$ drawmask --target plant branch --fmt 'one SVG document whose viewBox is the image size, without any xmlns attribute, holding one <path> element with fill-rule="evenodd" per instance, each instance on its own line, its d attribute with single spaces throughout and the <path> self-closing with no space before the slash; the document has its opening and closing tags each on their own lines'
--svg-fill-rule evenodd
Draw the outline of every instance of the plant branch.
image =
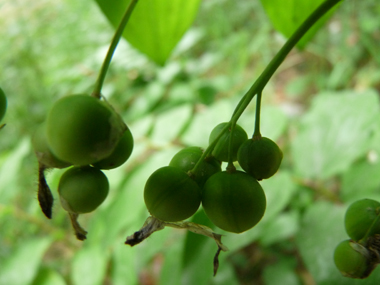
<svg viewBox="0 0 380 285">
<path fill-rule="evenodd" d="M 209 145 L 197 163 L 191 171 L 191 172 L 195 172 L 201 161 L 203 161 L 214 147 L 220 138 L 230 127 L 230 126 L 235 124 L 256 94 L 262 91 L 270 79 L 292 49 L 316 22 L 332 8 L 342 0 L 326 0 L 306 19 L 287 41 L 284 45 L 267 66 L 265 69 L 237 105 L 229 122 L 214 141 Z"/>
<path fill-rule="evenodd" d="M 96 82 L 95 87 L 91 95 L 92 96 L 98 98 L 102 97 L 101 96 L 101 91 L 104 81 L 107 72 L 112 59 L 114 53 L 122 35 L 125 27 L 127 24 L 138 0 L 131 0 L 123 17 L 114 35 L 100 71 Z"/>
</svg>

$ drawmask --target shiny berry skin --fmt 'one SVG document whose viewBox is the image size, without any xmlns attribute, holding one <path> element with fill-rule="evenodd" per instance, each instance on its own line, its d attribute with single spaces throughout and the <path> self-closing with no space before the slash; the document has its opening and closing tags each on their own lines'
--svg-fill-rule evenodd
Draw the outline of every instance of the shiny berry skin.
<svg viewBox="0 0 380 285">
<path fill-rule="evenodd" d="M 133 149 L 134 144 L 133 137 L 131 131 L 127 128 L 120 140 L 111 154 L 107 157 L 93 164 L 94 167 L 101 169 L 112 169 L 116 168 L 120 166 L 127 161 L 131 154 Z"/>
<path fill-rule="evenodd" d="M 180 169 L 172 166 L 165 166 L 155 171 L 147 180 L 144 190 L 144 200 L 147 208 L 150 214 L 163 221 L 172 222 L 181 221 L 190 217 L 197 211 L 201 202 L 201 190 L 195 181 L 190 178 L 187 173 Z"/>
<path fill-rule="evenodd" d="M 41 124 L 37 129 L 33 135 L 32 138 L 32 143 L 33 149 L 38 161 L 46 167 L 51 168 L 65 168 L 71 165 L 70 163 L 66 162 L 63 161 L 57 158 L 51 151 L 48 145 L 45 130 L 45 124 Z"/>
<path fill-rule="evenodd" d="M 215 146 L 212 152 L 212 155 L 221 161 L 228 162 L 229 145 L 229 141 L 231 133 L 231 128 L 224 133 Z M 232 147 L 232 160 L 235 161 L 237 160 L 237 154 L 238 150 L 242 143 L 246 141 L 248 138 L 247 134 L 243 128 L 236 124 L 233 132 Z M 210 145 L 218 136 L 228 123 L 225 122 L 218 125 L 214 128 L 210 134 L 209 141 Z"/>
<path fill-rule="evenodd" d="M 266 198 L 262 188 L 255 178 L 241 171 L 236 171 L 230 172 L 224 171 L 215 174 L 209 178 L 204 186 L 202 194 L 202 205 L 206 214 L 213 223 L 220 228 L 226 231 L 237 233 L 243 232 L 253 227 L 260 221 L 264 214 L 266 207 Z"/>
<path fill-rule="evenodd" d="M 91 212 L 97 208 L 104 201 L 108 194 L 109 190 L 109 186 L 108 179 L 101 170 L 88 166 L 84 167 L 74 167 L 67 170 L 62 176 L 59 182 L 58 189 L 62 206 L 66 211 L 79 214 Z"/>
<path fill-rule="evenodd" d="M 190 146 L 192 147 L 187 147 L 181 150 L 173 156 L 168 166 L 173 166 L 181 169 L 186 172 L 192 170 L 198 161 L 201 157 L 203 153 L 202 148 L 194 146 Z M 195 174 L 192 177 L 198 185 L 202 188 L 205 183 L 209 177 L 216 173 L 221 171 L 221 162 L 216 159 L 217 158 L 211 157 L 206 157 L 204 161 L 201 162 L 197 169 Z"/>
<path fill-rule="evenodd" d="M 254 137 L 245 141 L 240 147 L 238 153 L 238 161 L 243 170 L 254 177 L 258 180 L 266 179 L 274 175 L 280 167 L 283 156 L 282 152 L 275 142 L 274 142 L 268 138 L 259 136 L 261 137 Z"/>
<path fill-rule="evenodd" d="M 52 152 L 60 159 L 79 166 L 91 164 L 96 162 L 110 155 L 116 146 L 125 129 L 125 124 L 121 122 L 120 116 L 104 102 L 96 98 L 85 95 L 74 95 L 60 98 L 53 106 L 48 114 L 46 122 L 46 133 L 49 146 Z"/>
<path fill-rule="evenodd" d="M 376 234 L 380 234 L 380 217 L 378 220 L 377 218 L 380 214 L 380 203 L 374 200 L 370 199 L 363 199 L 355 202 L 350 205 L 347 210 L 345 216 L 344 222 L 346 231 L 349 237 L 355 241 L 358 241 L 362 239 L 366 236 L 370 236 Z"/>
<path fill-rule="evenodd" d="M 334 252 L 334 262 L 336 266 L 343 276 L 360 279 L 365 278 L 370 274 L 373 269 L 371 262 L 370 252 L 362 245 L 353 241 L 349 240 L 345 240 L 338 244 Z"/>
</svg>

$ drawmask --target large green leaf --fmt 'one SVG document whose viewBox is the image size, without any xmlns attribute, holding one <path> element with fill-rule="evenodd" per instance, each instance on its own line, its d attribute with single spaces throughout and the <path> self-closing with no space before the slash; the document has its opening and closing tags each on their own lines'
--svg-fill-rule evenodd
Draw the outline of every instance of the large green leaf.
<svg viewBox="0 0 380 285">
<path fill-rule="evenodd" d="M 53 239 L 46 237 L 48 238 L 36 238 L 25 240 L 14 252 L 11 257 L 1 264 L 0 271 L 0 284 L 7 284 L 18 285 L 31 284 L 36 276 L 41 262 L 44 254 L 50 245 Z"/>
<path fill-rule="evenodd" d="M 313 100 L 310 111 L 302 118 L 298 133 L 292 142 L 292 152 L 296 173 L 305 178 L 311 178 L 326 179 L 346 171 L 354 161 L 367 153 L 370 149 L 370 144 L 373 133 L 380 121 L 378 95 L 372 91 L 360 92 L 347 91 L 343 92 L 318 94 Z"/>
<path fill-rule="evenodd" d="M 140 0 L 137 4 L 123 34 L 127 41 L 136 48 L 158 64 L 163 65 L 173 50 L 193 21 L 196 15 L 199 6 L 200 0 Z M 117 27 L 130 1 L 128 0 L 96 0 L 103 12 L 115 28 Z"/>
<path fill-rule="evenodd" d="M 260 0 L 267 14 L 275 29 L 282 33 L 285 37 L 289 38 L 293 33 L 301 24 L 324 0 L 316 0 L 312 1 L 308 0 L 290 0 L 286 1 L 280 0 Z M 329 12 L 317 22 L 301 40 L 297 46 L 300 48 L 304 48 L 307 43 L 315 34 L 331 15 L 333 12 Z"/>
</svg>

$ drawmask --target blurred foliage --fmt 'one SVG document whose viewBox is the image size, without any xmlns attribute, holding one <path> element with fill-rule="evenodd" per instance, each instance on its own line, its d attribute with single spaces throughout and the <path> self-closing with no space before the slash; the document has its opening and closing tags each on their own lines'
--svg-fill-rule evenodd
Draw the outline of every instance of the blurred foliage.
<svg viewBox="0 0 380 285">
<path fill-rule="evenodd" d="M 8 124 L 1 130 L 0 159 L 0 284 L 270 284 L 375 284 L 380 282 L 380 270 L 376 269 L 366 281 L 350 280 L 341 276 L 332 262 L 333 250 L 340 241 L 347 238 L 343 225 L 343 215 L 349 203 L 360 198 L 380 199 L 379 158 L 380 120 L 379 116 L 380 64 L 378 45 L 380 40 L 379 3 L 375 0 L 346 0 L 302 52 L 293 50 L 263 92 L 261 133 L 279 143 L 284 152 L 284 160 L 280 170 L 272 179 L 261 182 L 269 201 L 264 219 L 254 228 L 239 235 L 214 230 L 225 235 L 223 241 L 231 251 L 220 254 L 220 267 L 217 276 L 212 278 L 212 261 L 217 247 L 211 239 L 179 230 L 167 229 L 155 233 L 141 244 L 132 248 L 123 244 L 125 238 L 140 228 L 148 215 L 142 194 L 145 181 L 154 170 L 169 163 L 170 159 L 181 147 L 189 145 L 207 146 L 208 136 L 215 125 L 229 119 L 236 104 L 286 40 L 274 29 L 259 1 L 206 0 L 202 2 L 194 23 L 177 46 L 164 67 L 157 66 L 124 41 L 120 43 L 106 78 L 103 94 L 121 114 L 130 127 L 135 139 L 135 148 L 131 158 L 124 166 L 106 172 L 111 184 L 110 195 L 102 206 L 93 213 L 81 216 L 79 221 L 89 232 L 87 241 L 80 242 L 75 239 L 67 216 L 59 204 L 56 189 L 62 170 L 51 171 L 47 177 L 55 198 L 52 220 L 47 220 L 40 211 L 36 197 L 37 163 L 30 146 L 30 138 L 56 99 L 71 93 L 90 93 L 114 30 L 94 1 L 54 0 L 0 0 L 0 84 L 8 97 L 8 111 L 3 121 Z M 254 102 L 238 121 L 249 134 L 254 132 Z M 192 219 L 197 222 L 212 226 L 201 209 Z"/>
</svg>

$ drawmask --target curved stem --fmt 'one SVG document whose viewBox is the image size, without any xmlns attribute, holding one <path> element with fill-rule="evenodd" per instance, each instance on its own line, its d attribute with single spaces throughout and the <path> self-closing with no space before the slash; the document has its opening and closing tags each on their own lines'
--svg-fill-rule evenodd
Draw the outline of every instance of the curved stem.
<svg viewBox="0 0 380 285">
<path fill-rule="evenodd" d="M 102 97 L 101 96 L 101 91 L 104 81 L 107 72 L 112 59 L 114 53 L 122 35 L 125 27 L 128 22 L 136 4 L 137 4 L 138 0 L 131 0 L 123 17 L 114 35 L 107 53 L 99 73 L 97 80 L 95 84 L 95 87 L 91 95 L 92 96 L 98 98 Z"/>
<path fill-rule="evenodd" d="M 253 137 L 256 137 L 261 138 L 260 127 L 260 123 L 261 107 L 261 103 L 262 91 L 261 91 L 257 93 L 256 104 L 255 121 L 255 127 L 253 135 Z"/>
<path fill-rule="evenodd" d="M 237 121 L 255 95 L 261 90 L 263 90 L 265 86 L 269 80 L 281 64 L 285 58 L 293 48 L 312 26 L 324 15 L 333 7 L 342 0 L 326 0 L 309 16 L 293 34 L 267 66 L 259 77 L 247 92 L 239 103 L 237 107 L 231 120 Z"/>
<path fill-rule="evenodd" d="M 251 101 L 255 95 L 262 91 L 272 76 L 292 49 L 314 24 L 333 7 L 342 0 L 326 0 L 306 19 L 287 41 L 284 45 L 267 66 L 265 69 L 247 92 L 242 98 L 235 109 L 231 118 L 231 119 L 219 135 L 207 148 L 195 166 L 190 172 L 195 172 L 201 161 L 203 161 L 208 153 L 212 150 L 220 138 L 228 129 L 231 125 L 235 124 Z"/>
</svg>

